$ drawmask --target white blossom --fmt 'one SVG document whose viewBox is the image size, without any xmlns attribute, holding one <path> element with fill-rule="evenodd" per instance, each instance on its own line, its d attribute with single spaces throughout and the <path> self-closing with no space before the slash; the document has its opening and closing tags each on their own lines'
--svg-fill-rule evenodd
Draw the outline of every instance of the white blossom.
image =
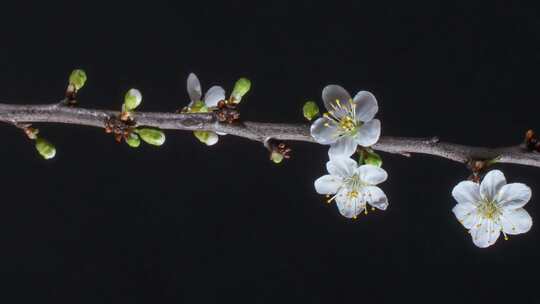
<svg viewBox="0 0 540 304">
<path fill-rule="evenodd" d="M 531 191 L 529 187 L 521 183 L 513 183 L 507 184 L 504 176 L 502 172 L 498 170 L 492 170 L 486 174 L 481 184 L 470 181 L 463 181 L 456 185 L 452 191 L 452 195 L 458 203 L 452 210 L 455 215 L 460 222 L 469 232 L 475 245 L 479 247 L 484 248 L 494 244 L 502 231 L 506 240 L 507 234 L 511 235 L 520 234 L 529 231 L 532 225 L 532 219 L 528 213 L 522 207 L 531 199 Z"/>
<path fill-rule="evenodd" d="M 217 107 L 219 101 L 225 100 L 225 90 L 219 86 L 212 86 L 205 94 L 203 99 L 201 101 L 202 93 L 202 88 L 199 79 L 194 73 L 190 73 L 187 80 L 187 91 L 191 101 L 190 102 L 187 108 L 187 113 L 203 113 L 208 112 L 213 108 Z M 209 146 L 216 144 L 218 141 L 218 135 L 225 135 L 225 133 L 216 133 L 209 131 L 203 131 L 196 135 L 197 138 L 204 143 Z"/>
<path fill-rule="evenodd" d="M 378 106 L 377 101 L 374 95 L 367 91 L 359 91 L 354 98 L 351 98 L 348 92 L 340 86 L 336 85 L 328 85 L 323 89 L 322 96 L 325 106 L 328 112 L 314 122 L 311 127 L 311 134 L 315 141 L 321 144 L 331 145 L 329 152 L 331 157 L 338 156 L 350 157 L 354 153 L 358 145 L 366 147 L 372 146 L 378 141 L 381 131 L 381 125 L 379 119 L 373 119 L 378 110 Z"/>
<path fill-rule="evenodd" d="M 318 178 L 314 183 L 317 193 L 327 195 L 329 202 L 335 200 L 340 213 L 347 218 L 355 218 L 363 211 L 367 212 L 367 204 L 372 206 L 381 210 L 385 210 L 388 205 L 388 200 L 385 194 L 377 185 L 383 182 L 387 179 L 387 175 L 386 171 L 379 167 L 372 165 L 364 165 L 358 166 L 357 162 L 349 158 L 339 157 L 335 158 L 331 158 L 326 165 L 329 174 Z"/>
</svg>

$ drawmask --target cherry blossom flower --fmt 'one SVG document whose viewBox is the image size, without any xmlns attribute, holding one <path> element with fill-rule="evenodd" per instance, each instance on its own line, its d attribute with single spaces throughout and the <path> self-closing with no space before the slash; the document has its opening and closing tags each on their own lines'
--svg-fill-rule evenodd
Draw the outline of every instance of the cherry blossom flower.
<svg viewBox="0 0 540 304">
<path fill-rule="evenodd" d="M 318 178 L 314 183 L 317 193 L 327 195 L 329 202 L 335 200 L 339 211 L 342 215 L 348 218 L 356 218 L 363 210 L 367 215 L 367 204 L 372 206 L 381 210 L 385 210 L 388 205 L 388 200 L 385 194 L 377 185 L 383 182 L 387 179 L 387 175 L 386 171 L 379 167 L 372 165 L 364 165 L 358 166 L 357 162 L 349 158 L 340 157 L 336 158 L 331 158 L 326 165 L 329 174 Z"/>
<path fill-rule="evenodd" d="M 485 248 L 494 244 L 502 231 L 507 240 L 507 234 L 512 235 L 524 233 L 530 230 L 532 223 L 532 219 L 528 213 L 522 207 L 531 199 L 531 189 L 523 183 L 513 183 L 507 184 L 505 177 L 501 171 L 497 170 L 493 170 L 488 172 L 480 184 L 470 181 L 463 181 L 456 185 L 452 191 L 452 195 L 458 203 L 452 210 L 456 217 L 465 228 L 469 230 L 474 244 L 481 248 Z"/>
<path fill-rule="evenodd" d="M 348 157 L 354 154 L 358 145 L 366 147 L 372 146 L 378 141 L 381 131 L 380 121 L 377 119 L 373 119 L 378 110 L 378 106 L 377 101 L 374 95 L 367 91 L 359 91 L 354 98 L 351 98 L 348 92 L 340 86 L 336 85 L 328 85 L 323 89 L 322 96 L 325 106 L 328 112 L 314 122 L 311 127 L 311 134 L 315 141 L 321 144 L 331 145 L 329 152 L 330 156 L 343 156 Z"/>
</svg>

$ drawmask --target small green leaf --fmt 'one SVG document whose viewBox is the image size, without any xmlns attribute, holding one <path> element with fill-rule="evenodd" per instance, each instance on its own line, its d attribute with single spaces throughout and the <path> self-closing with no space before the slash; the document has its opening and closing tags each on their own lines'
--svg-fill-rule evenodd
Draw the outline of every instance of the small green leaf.
<svg viewBox="0 0 540 304">
<path fill-rule="evenodd" d="M 236 104 L 240 102 L 244 95 L 250 90 L 251 86 L 251 82 L 249 79 L 245 78 L 242 78 L 238 79 L 231 94 L 232 100 L 232 102 L 236 103 Z"/>
<path fill-rule="evenodd" d="M 165 141 L 166 138 L 164 133 L 160 130 L 159 129 L 145 128 L 139 128 L 141 129 L 136 129 L 135 132 L 139 135 L 142 140 L 149 144 L 157 146 L 161 146 Z"/>
<path fill-rule="evenodd" d="M 141 103 L 142 101 L 142 95 L 140 91 L 136 89 L 130 89 L 125 95 L 124 101 L 124 105 L 123 110 L 128 112 L 132 111 L 138 107 Z"/>
<path fill-rule="evenodd" d="M 370 149 L 366 149 L 368 150 L 365 150 L 364 159 L 363 161 L 365 165 L 366 164 L 375 165 L 373 166 L 381 167 L 383 162 L 382 163 L 382 158 L 377 153 Z"/>
<path fill-rule="evenodd" d="M 285 157 L 281 154 L 277 152 L 272 152 L 271 155 L 271 159 L 274 163 L 278 164 L 282 162 L 284 158 Z"/>
<path fill-rule="evenodd" d="M 137 134 L 131 133 L 130 132 L 128 139 L 127 137 L 126 142 L 130 147 L 135 148 L 139 147 L 141 142 L 139 137 Z"/>
<path fill-rule="evenodd" d="M 217 134 L 213 132 L 203 131 L 194 131 L 194 136 L 200 141 L 205 144 L 209 146 L 216 144 L 218 141 L 218 136 Z"/>
<path fill-rule="evenodd" d="M 317 104 L 316 103 L 312 101 L 309 101 L 305 103 L 303 107 L 303 114 L 306 119 L 310 121 L 314 118 L 318 116 L 319 112 L 319 108 Z"/>
<path fill-rule="evenodd" d="M 51 159 L 55 157 L 56 151 L 56 150 L 53 144 L 42 138 L 37 138 L 35 142 L 35 148 L 44 159 Z"/>
<path fill-rule="evenodd" d="M 72 71 L 69 78 L 69 83 L 74 86 L 75 90 L 79 90 L 84 86 L 87 79 L 87 76 L 84 70 L 78 69 Z"/>
</svg>

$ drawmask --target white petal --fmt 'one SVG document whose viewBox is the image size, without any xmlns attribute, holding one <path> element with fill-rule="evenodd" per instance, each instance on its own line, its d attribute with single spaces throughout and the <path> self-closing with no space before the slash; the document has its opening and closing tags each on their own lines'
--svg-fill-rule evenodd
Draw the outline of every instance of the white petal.
<svg viewBox="0 0 540 304">
<path fill-rule="evenodd" d="M 329 175 L 324 175 L 316 180 L 314 183 L 315 188 L 317 193 L 325 195 L 326 194 L 333 194 L 337 192 L 338 188 L 342 185 L 342 181 L 340 177 Z"/>
<path fill-rule="evenodd" d="M 501 227 L 499 225 L 488 219 L 482 219 L 479 223 L 475 225 L 471 228 L 470 233 L 473 239 L 473 243 L 477 246 L 481 248 L 485 248 L 490 246 L 494 244 L 498 238 L 500 234 Z"/>
<path fill-rule="evenodd" d="M 208 132 L 208 136 L 209 135 L 205 143 L 207 146 L 211 146 L 217 143 L 219 138 L 217 134 L 213 132 Z"/>
<path fill-rule="evenodd" d="M 356 142 L 361 146 L 368 147 L 374 145 L 379 139 L 381 131 L 381 122 L 377 119 L 373 119 L 360 127 L 355 137 Z"/>
<path fill-rule="evenodd" d="M 194 103 L 200 100 L 201 100 L 202 93 L 201 86 L 199 80 L 195 74 L 194 73 L 190 73 L 187 79 L 187 91 L 190 97 L 191 103 Z"/>
<path fill-rule="evenodd" d="M 477 210 L 475 205 L 468 203 L 458 203 L 452 210 L 452 211 L 458 220 L 465 228 L 470 229 L 475 224 L 479 221 Z"/>
<path fill-rule="evenodd" d="M 328 161 L 326 165 L 328 172 L 332 175 L 337 176 L 342 178 L 346 178 L 354 175 L 355 171 L 357 167 L 357 162 L 352 159 L 340 157 L 341 158 L 333 158 Z"/>
<path fill-rule="evenodd" d="M 351 103 L 350 105 L 351 98 L 348 92 L 342 87 L 338 85 L 327 85 L 323 90 L 322 94 L 322 98 L 325 106 L 328 111 L 332 111 L 337 118 L 339 118 L 347 114 L 351 109 Z"/>
<path fill-rule="evenodd" d="M 335 143 L 331 144 L 330 148 L 328 152 L 330 158 L 339 157 L 345 157 L 347 158 L 354 154 L 358 145 L 357 144 L 353 137 L 347 136 L 341 136 Z"/>
<path fill-rule="evenodd" d="M 216 107 L 219 101 L 224 100 L 225 100 L 225 91 L 222 87 L 218 86 L 212 86 L 206 93 L 204 99 L 205 104 L 209 107 Z"/>
<path fill-rule="evenodd" d="M 503 173 L 499 170 L 492 170 L 486 174 L 480 185 L 480 190 L 481 196 L 485 199 L 489 201 L 493 201 L 496 195 L 502 187 L 506 184 L 506 180 Z"/>
<path fill-rule="evenodd" d="M 383 191 L 378 187 L 374 186 L 367 186 L 362 188 L 362 191 L 364 195 L 364 197 L 370 205 L 378 209 L 382 210 L 386 210 L 389 204 L 388 201 L 387 197 Z"/>
<path fill-rule="evenodd" d="M 528 232 L 532 226 L 532 218 L 526 210 L 522 208 L 520 208 L 513 210 L 504 210 L 500 218 L 501 223 L 503 231 L 508 234 L 518 234 Z"/>
<path fill-rule="evenodd" d="M 319 118 L 312 124 L 310 129 L 311 135 L 317 143 L 324 144 L 330 144 L 335 143 L 339 136 L 338 127 L 335 121 L 323 117 Z"/>
<path fill-rule="evenodd" d="M 227 133 L 220 132 L 216 132 L 216 134 L 222 136 L 227 135 Z"/>
<path fill-rule="evenodd" d="M 355 115 L 358 120 L 365 122 L 372 120 L 378 111 L 378 106 L 377 101 L 374 95 L 367 91 L 361 91 L 356 94 L 353 100 L 355 104 Z"/>
<path fill-rule="evenodd" d="M 359 198 L 361 197 L 352 198 L 347 195 L 347 190 L 341 189 L 336 197 L 336 205 L 340 213 L 345 217 L 350 218 L 354 218 L 360 214 L 364 210 L 366 206 L 364 202 Z"/>
<path fill-rule="evenodd" d="M 373 165 L 368 164 L 364 165 L 361 165 L 356 171 L 360 178 L 362 182 L 363 182 L 370 185 L 376 185 L 385 181 L 386 180 L 388 176 L 387 172 L 383 169 Z"/>
<path fill-rule="evenodd" d="M 481 199 L 480 194 L 480 185 L 471 181 L 462 181 L 455 186 L 452 191 L 452 195 L 457 202 L 461 204 L 466 204 L 477 205 Z"/>
<path fill-rule="evenodd" d="M 502 187 L 501 188 L 496 197 L 496 201 L 502 208 L 515 209 L 523 207 L 530 199 L 532 194 L 530 189 L 527 185 L 520 183 L 510 183 L 512 184 L 507 184 Z"/>
</svg>

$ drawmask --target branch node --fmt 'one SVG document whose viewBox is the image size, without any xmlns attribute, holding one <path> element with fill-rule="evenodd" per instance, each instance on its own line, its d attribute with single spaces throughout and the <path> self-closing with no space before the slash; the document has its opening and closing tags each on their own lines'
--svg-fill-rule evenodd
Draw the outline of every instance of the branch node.
<svg viewBox="0 0 540 304">
<path fill-rule="evenodd" d="M 218 103 L 218 107 L 215 111 L 216 116 L 219 122 L 226 122 L 230 124 L 235 122 L 239 120 L 240 116 L 240 113 L 237 108 L 237 105 L 233 103 L 229 103 L 223 100 Z"/>
</svg>

